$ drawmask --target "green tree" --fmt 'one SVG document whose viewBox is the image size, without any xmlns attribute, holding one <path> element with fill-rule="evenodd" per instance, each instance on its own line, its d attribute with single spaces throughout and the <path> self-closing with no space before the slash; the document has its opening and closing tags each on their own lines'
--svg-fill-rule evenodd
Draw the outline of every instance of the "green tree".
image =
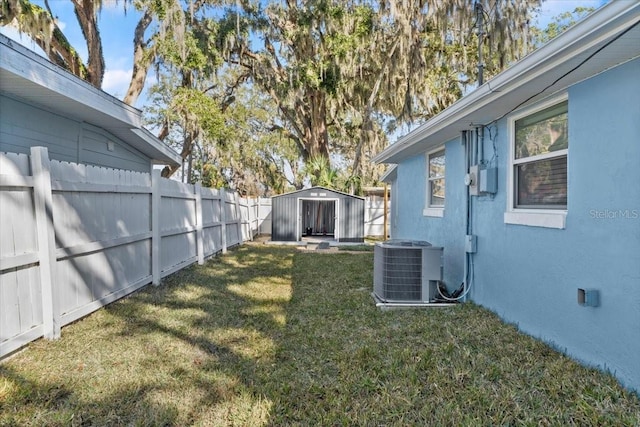
<svg viewBox="0 0 640 427">
<path fill-rule="evenodd" d="M 273 99 L 291 139 L 295 141 L 303 161 L 338 154 L 351 161 L 351 175 L 362 177 L 369 157 L 386 144 L 382 125 L 390 122 L 399 123 L 428 118 L 460 97 L 464 84 L 474 79 L 476 60 L 473 28 L 475 13 L 472 2 L 447 1 L 389 2 L 312 0 L 304 2 L 253 3 L 248 1 L 228 10 L 220 26 L 235 37 L 225 37 L 231 43 L 222 50 L 228 63 L 239 65 L 249 72 L 253 81 Z M 496 72 L 513 59 L 527 52 L 529 38 L 527 31 L 530 14 L 540 2 L 534 0 L 481 1 L 486 18 L 489 48 L 497 63 L 488 72 Z M 374 173 L 369 173 L 367 181 L 374 179 Z"/>
<path fill-rule="evenodd" d="M 161 82 L 157 94 L 163 101 L 155 105 L 155 122 L 159 138 L 176 144 L 191 174 L 209 172 L 212 181 L 241 182 L 238 171 L 252 171 L 253 180 L 260 176 L 259 170 L 288 171 L 283 182 L 296 187 L 302 185 L 304 172 L 319 181 L 322 169 L 298 167 L 300 162 L 311 163 L 323 157 L 340 165 L 339 179 L 352 190 L 374 183 L 382 170 L 368 161 L 387 144 L 386 133 L 401 125 L 428 119 L 460 97 L 466 84 L 476 81 L 477 34 L 473 30 L 480 9 L 486 23 L 487 75 L 497 73 L 511 61 L 527 52 L 531 35 L 528 28 L 529 15 L 538 6 L 538 0 L 477 0 L 482 7 L 474 9 L 474 2 L 453 0 L 391 1 L 373 2 L 369 0 L 320 0 L 278 2 L 210 0 L 123 0 L 124 7 L 132 5 L 142 13 L 133 38 L 133 76 L 124 101 L 133 105 L 144 87 L 148 71 L 155 69 Z M 222 143 L 230 117 L 226 117 L 238 91 L 247 82 L 268 97 L 276 113 L 265 119 L 263 129 L 251 136 L 250 150 L 239 141 Z M 29 0 L 7 0 L 3 5 L 1 24 L 21 22 L 45 47 L 53 43 L 55 24 L 51 11 L 31 9 Z M 100 45 L 96 18 L 102 0 L 72 0 L 89 46 Z M 76 74 L 103 78 L 99 70 L 101 49 L 94 47 L 87 65 L 77 65 Z M 226 149 L 229 165 L 216 169 L 205 165 L 209 159 L 222 159 Z M 234 78 L 225 80 L 218 79 L 223 61 Z M 271 177 L 261 176 L 272 188 L 280 186 Z M 179 168 L 166 168 L 162 173 L 168 177 Z M 59 54 L 73 68 L 74 58 Z M 259 166 L 270 156 L 269 167 Z M 193 157 L 202 164 L 194 169 Z M 282 144 L 284 149 L 274 149 L 276 143 Z M 248 152 L 259 160 L 250 161 Z M 249 126 L 247 132 L 257 132 Z"/>
<path fill-rule="evenodd" d="M 49 6 L 49 2 L 45 2 L 46 9 L 36 5 L 27 0 L 3 0 L 0 10 L 0 26 L 11 26 L 30 37 L 47 55 L 52 62 L 68 70 L 98 88 L 102 85 L 105 68 L 101 38 L 97 18 L 102 5 L 102 0 L 70 0 L 73 4 L 77 20 L 83 33 L 86 42 L 88 53 L 88 59 L 86 65 L 82 60 L 75 49 L 69 42 L 59 26 L 54 14 Z"/>
</svg>

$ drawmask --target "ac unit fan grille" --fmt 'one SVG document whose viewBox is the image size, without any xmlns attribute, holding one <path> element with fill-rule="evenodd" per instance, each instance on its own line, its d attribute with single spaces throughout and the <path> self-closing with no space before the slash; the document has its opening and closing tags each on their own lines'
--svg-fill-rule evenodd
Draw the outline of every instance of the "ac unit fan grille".
<svg viewBox="0 0 640 427">
<path fill-rule="evenodd" d="M 417 301 L 421 299 L 422 293 L 422 254 L 421 250 L 411 249 L 400 249 L 396 248 L 392 250 L 385 250 L 384 257 L 384 275 L 382 279 L 384 286 L 384 295 L 386 299 L 393 300 L 402 300 Z"/>
</svg>

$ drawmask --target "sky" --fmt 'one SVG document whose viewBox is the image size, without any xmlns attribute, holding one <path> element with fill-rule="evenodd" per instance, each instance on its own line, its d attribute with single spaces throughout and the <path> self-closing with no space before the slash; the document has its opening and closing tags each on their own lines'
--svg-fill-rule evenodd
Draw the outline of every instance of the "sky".
<svg viewBox="0 0 640 427">
<path fill-rule="evenodd" d="M 103 90 L 119 99 L 123 98 L 126 92 L 132 72 L 133 40 L 134 29 L 140 17 L 139 13 L 130 5 L 125 13 L 124 6 L 124 1 L 104 0 L 104 5 L 99 17 L 99 26 L 102 38 L 106 68 L 103 84 Z M 86 61 L 87 56 L 86 45 L 81 31 L 77 23 L 71 2 L 67 0 L 48 0 L 53 12 L 57 17 L 61 28 L 71 43 L 78 51 L 81 57 Z M 565 11 L 572 11 L 578 6 L 598 8 L 608 0 L 545 0 L 542 5 L 541 10 L 534 22 L 537 27 L 544 27 L 556 16 Z M 38 53 L 43 54 L 28 37 L 22 36 L 15 31 L 4 27 L 0 27 L 0 33 L 12 38 Z M 143 93 L 135 107 L 142 108 L 146 99 Z M 32 0 L 33 3 L 43 6 L 45 0 Z M 147 87 L 151 83 L 150 79 L 154 79 L 151 72 L 147 81 Z"/>
</svg>

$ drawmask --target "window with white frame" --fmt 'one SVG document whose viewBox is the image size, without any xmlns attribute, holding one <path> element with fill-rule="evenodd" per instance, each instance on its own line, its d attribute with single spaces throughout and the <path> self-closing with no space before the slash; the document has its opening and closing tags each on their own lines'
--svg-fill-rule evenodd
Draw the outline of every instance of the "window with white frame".
<svg viewBox="0 0 640 427">
<path fill-rule="evenodd" d="M 445 151 L 444 148 L 428 154 L 428 166 L 427 199 L 427 209 L 434 209 L 441 210 L 444 208 L 445 196 Z"/>
<path fill-rule="evenodd" d="M 568 103 L 567 100 L 537 111 L 514 121 L 512 156 L 513 174 L 513 202 L 512 209 L 533 209 L 566 210 L 567 204 L 567 166 L 568 144 Z"/>
</svg>

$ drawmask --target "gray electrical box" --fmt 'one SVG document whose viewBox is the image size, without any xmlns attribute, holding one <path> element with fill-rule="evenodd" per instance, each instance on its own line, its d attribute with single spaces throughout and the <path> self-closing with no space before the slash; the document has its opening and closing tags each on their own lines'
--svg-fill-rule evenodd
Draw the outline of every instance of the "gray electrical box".
<svg viewBox="0 0 640 427">
<path fill-rule="evenodd" d="M 479 192 L 482 193 L 495 194 L 497 191 L 497 168 L 491 167 L 481 166 L 479 170 L 478 181 Z"/>
<path fill-rule="evenodd" d="M 476 253 L 477 249 L 477 236 L 475 235 L 466 235 L 465 238 L 465 252 L 468 253 Z"/>
</svg>

